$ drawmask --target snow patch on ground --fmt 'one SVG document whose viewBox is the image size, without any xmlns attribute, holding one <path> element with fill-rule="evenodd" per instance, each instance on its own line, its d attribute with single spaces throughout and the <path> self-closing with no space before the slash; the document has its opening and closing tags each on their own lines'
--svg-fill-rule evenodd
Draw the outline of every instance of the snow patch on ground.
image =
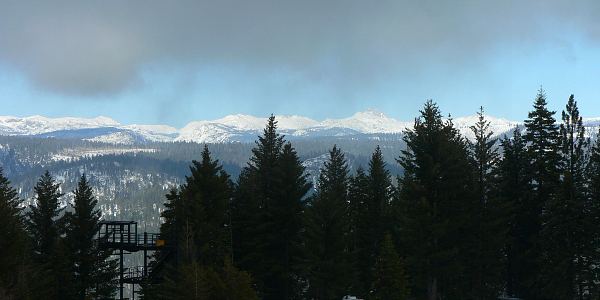
<svg viewBox="0 0 600 300">
<path fill-rule="evenodd" d="M 88 158 L 107 155 L 117 155 L 129 153 L 153 153 L 157 152 L 157 149 L 141 148 L 126 148 L 118 149 L 120 148 L 108 149 L 90 149 L 76 148 L 74 149 L 66 149 L 58 153 L 53 155 L 51 158 L 52 161 L 76 161 L 83 158 Z"/>
</svg>

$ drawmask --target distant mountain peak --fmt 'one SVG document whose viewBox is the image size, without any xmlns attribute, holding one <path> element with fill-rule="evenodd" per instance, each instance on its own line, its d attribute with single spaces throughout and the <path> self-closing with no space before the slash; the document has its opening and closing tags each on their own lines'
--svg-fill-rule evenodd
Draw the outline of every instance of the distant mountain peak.
<svg viewBox="0 0 600 300">
<path fill-rule="evenodd" d="M 366 110 L 357 112 L 353 115 L 356 116 L 365 116 L 383 118 L 387 118 L 387 116 L 382 112 L 374 108 L 367 108 Z"/>
</svg>

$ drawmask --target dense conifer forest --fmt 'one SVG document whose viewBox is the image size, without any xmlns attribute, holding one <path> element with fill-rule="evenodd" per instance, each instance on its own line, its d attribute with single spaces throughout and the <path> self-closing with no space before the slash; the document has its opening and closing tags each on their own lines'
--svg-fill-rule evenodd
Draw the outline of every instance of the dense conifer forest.
<svg viewBox="0 0 600 300">
<path fill-rule="evenodd" d="M 381 147 L 375 146 L 365 166 L 351 172 L 343 145 L 333 145 L 313 187 L 292 141 L 279 133 L 273 115 L 251 149 L 252 157 L 236 175 L 226 171 L 228 167 L 214 157 L 207 145 L 192 162 L 184 182 L 167 193 L 159 234 L 166 247 L 154 254 L 150 277 L 161 280 L 143 282 L 138 297 L 145 299 L 339 299 L 350 294 L 362 299 L 494 299 L 510 297 L 529 300 L 600 299 L 600 139 L 589 139 L 598 133 L 585 131 L 575 98 L 571 95 L 559 117 L 549 109 L 543 89 L 539 91 L 523 127 L 515 127 L 511 135 L 495 138 L 481 107 L 478 122 L 471 127 L 475 139 L 467 140 L 442 113 L 436 102 L 426 101 L 413 126 L 402 135 L 403 150 L 396 154 L 395 166 L 384 160 Z M 63 191 L 49 171 L 33 182 L 36 203 L 26 207 L 6 176 L 0 175 L 0 299 L 104 299 L 116 297 L 119 276 L 116 259 L 95 242 L 101 216 L 88 178 L 84 174 L 73 191 Z M 63 210 L 57 202 L 64 192 L 73 193 L 73 203 Z M 391 168 L 402 170 L 396 178 L 392 177 Z M 172 174 L 186 170 L 169 170 Z"/>
</svg>

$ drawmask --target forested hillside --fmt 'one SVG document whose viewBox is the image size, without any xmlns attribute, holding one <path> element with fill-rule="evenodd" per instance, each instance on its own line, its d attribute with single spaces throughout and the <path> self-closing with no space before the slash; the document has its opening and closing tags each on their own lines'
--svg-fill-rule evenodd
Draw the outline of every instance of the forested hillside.
<svg viewBox="0 0 600 300">
<path fill-rule="evenodd" d="M 0 136 L 0 163 L 6 176 L 12 181 L 27 205 L 32 203 L 33 187 L 38 177 L 47 170 L 61 183 L 61 189 L 67 191 L 73 189 L 81 174 L 86 174 L 98 197 L 101 212 L 106 219 L 134 220 L 151 229 L 158 229 L 160 212 L 163 208 L 164 196 L 169 189 L 183 182 L 185 176 L 189 174 L 189 163 L 201 155 L 202 145 L 182 142 L 174 143 L 147 143 L 131 145 L 119 145 L 68 139 L 10 136 Z M 336 143 L 349 149 L 347 155 L 353 168 L 367 164 L 369 152 L 380 143 L 387 155 L 387 159 L 392 163 L 394 155 L 403 145 L 400 135 L 378 135 L 377 139 L 364 137 L 322 138 L 299 141 L 294 145 L 299 149 L 303 162 L 313 179 L 318 175 L 318 170 L 325 159 L 329 145 Z M 237 177 L 250 156 L 253 144 L 241 143 L 209 144 L 212 154 L 221 161 L 225 170 L 233 177 Z M 62 207 L 73 200 L 68 193 L 60 199 Z M 397 167 L 392 170 L 398 174 L 401 168 Z"/>
</svg>

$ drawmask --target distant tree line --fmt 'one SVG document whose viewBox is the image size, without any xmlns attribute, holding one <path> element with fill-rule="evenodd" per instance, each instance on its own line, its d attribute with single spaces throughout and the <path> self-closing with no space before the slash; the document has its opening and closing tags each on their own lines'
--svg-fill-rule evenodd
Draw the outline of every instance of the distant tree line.
<svg viewBox="0 0 600 300">
<path fill-rule="evenodd" d="M 471 127 L 475 137 L 471 142 L 461 135 L 450 119 L 444 119 L 438 106 L 430 100 L 425 104 L 414 124 L 402 137 L 406 146 L 396 158 L 404 173 L 393 179 L 380 148 L 376 147 L 366 167 L 350 172 L 344 151 L 334 144 L 313 188 L 295 149 L 277 130 L 277 122 L 272 115 L 252 151 L 252 157 L 234 182 L 205 145 L 199 161 L 193 161 L 184 184 L 168 192 L 160 233 L 167 247 L 156 253 L 151 277 L 163 279 L 158 284 L 144 283 L 141 296 L 145 299 L 340 299 L 346 294 L 366 299 L 492 299 L 513 297 L 530 300 L 575 299 L 600 299 L 600 138 L 592 142 L 586 132 L 574 96 L 569 98 L 559 123 L 548 108 L 544 92 L 540 90 L 523 128 L 516 127 L 510 136 L 495 138 L 481 108 L 478 122 Z M 17 195 L 5 178 L 0 183 L 0 298 L 67 299 L 65 295 L 79 299 L 98 299 L 114 293 L 114 262 L 91 243 L 99 217 L 86 177 L 82 177 L 75 193 L 74 213 L 61 213 L 57 203 L 60 192 L 48 173 L 36 185 L 37 203 L 25 215 L 21 212 Z"/>
</svg>

